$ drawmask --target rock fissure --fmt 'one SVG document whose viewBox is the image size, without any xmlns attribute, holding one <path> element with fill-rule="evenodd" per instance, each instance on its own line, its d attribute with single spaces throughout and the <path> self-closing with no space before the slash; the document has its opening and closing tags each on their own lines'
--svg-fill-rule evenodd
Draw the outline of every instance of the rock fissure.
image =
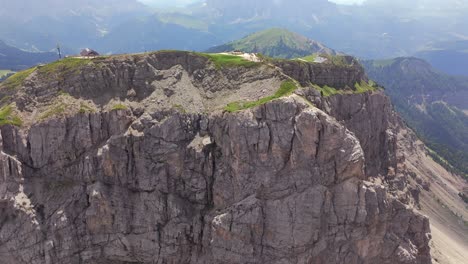
<svg viewBox="0 0 468 264">
<path fill-rule="evenodd" d="M 336 95 L 329 98 L 304 96 L 319 108 L 295 94 L 269 102 L 261 106 L 233 113 L 224 113 L 220 109 L 229 102 L 265 96 L 276 91 L 286 74 L 304 83 L 315 81 L 345 86 L 356 78 L 366 79 L 358 68 L 315 68 L 309 65 L 303 77 L 297 71 L 302 66 L 285 64 L 280 67 L 228 68 L 216 69 L 208 60 L 191 53 L 165 52 L 131 58 L 103 59 L 98 70 L 86 65 L 80 74 L 64 75 L 63 88 L 75 98 L 90 100 L 97 106 L 99 113 L 75 113 L 23 128 L 3 127 L 0 149 L 0 252 L 8 263 L 52 264 L 57 263 L 223 263 L 230 264 L 253 263 L 289 264 L 310 263 L 384 263 L 430 264 L 427 235 L 430 231 L 425 218 L 403 205 L 396 196 L 387 194 L 387 171 L 398 168 L 394 140 L 387 131 L 397 132 L 398 124 L 386 98 L 380 92 Z M 39 75 L 31 79 L 31 85 L 17 90 L 19 103 L 27 104 L 29 96 L 38 102 L 50 101 L 50 93 L 42 93 L 54 86 Z M 27 190 L 41 228 L 39 231 L 28 214 L 15 209 L 9 199 L 17 195 L 21 187 Z M 126 102 L 131 110 L 105 110 L 118 99 Z M 303 94 L 317 94 L 302 87 Z M 137 96 L 126 95 L 133 89 Z M 25 94 L 35 88 L 36 93 Z M 346 75 L 339 78 L 338 71 Z"/>
</svg>

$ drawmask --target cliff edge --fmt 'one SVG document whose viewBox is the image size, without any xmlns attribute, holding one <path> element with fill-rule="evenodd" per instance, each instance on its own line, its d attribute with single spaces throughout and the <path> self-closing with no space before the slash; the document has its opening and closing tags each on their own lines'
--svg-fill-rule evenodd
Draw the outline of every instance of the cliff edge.
<svg viewBox="0 0 468 264">
<path fill-rule="evenodd" d="M 370 83 L 359 65 L 328 65 L 288 62 L 284 65 L 248 62 L 231 57 L 174 51 L 85 59 L 67 59 L 17 74 L 0 85 L 1 106 L 0 175 L 0 253 L 4 263 L 290 263 L 431 263 L 429 219 L 414 210 L 419 193 L 410 185 L 404 156 L 399 152 L 399 134 L 402 126 L 387 97 L 374 84 Z"/>
</svg>

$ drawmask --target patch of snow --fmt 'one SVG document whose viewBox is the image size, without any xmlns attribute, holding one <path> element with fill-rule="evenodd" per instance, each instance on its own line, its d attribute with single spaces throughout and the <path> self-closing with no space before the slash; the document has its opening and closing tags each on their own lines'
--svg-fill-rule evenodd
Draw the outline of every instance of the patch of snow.
<svg viewBox="0 0 468 264">
<path fill-rule="evenodd" d="M 107 145 L 103 146 L 104 147 L 98 149 L 97 156 L 102 156 L 104 151 L 106 151 L 106 153 L 109 149 L 108 145 Z"/>
<path fill-rule="evenodd" d="M 259 62 L 261 61 L 259 57 L 254 53 L 250 53 L 236 52 L 232 51 L 234 52 L 227 52 L 219 53 L 217 54 L 228 55 L 232 55 L 244 58 L 246 60 L 254 62 Z"/>
<path fill-rule="evenodd" d="M 201 152 L 205 146 L 212 144 L 212 141 L 210 137 L 209 136 L 201 137 L 200 134 L 197 134 L 192 141 L 188 146 L 188 148 L 191 148 L 197 151 L 197 152 Z"/>
<path fill-rule="evenodd" d="M 33 224 L 38 225 L 40 225 L 39 224 L 36 218 L 36 213 L 34 209 L 34 206 L 29 198 L 24 192 L 24 186 L 20 183 L 18 192 L 15 197 L 12 197 L 11 200 L 13 201 L 14 205 L 15 208 L 22 211 L 28 215 L 31 219 Z"/>
<path fill-rule="evenodd" d="M 96 197 L 100 195 L 100 194 L 97 190 L 93 190 L 92 195 L 92 197 Z"/>
<path fill-rule="evenodd" d="M 314 60 L 315 63 L 322 63 L 327 61 L 327 59 L 319 56 L 317 56 Z"/>
<path fill-rule="evenodd" d="M 65 214 L 60 217 L 60 221 L 65 222 L 68 220 L 66 215 Z"/>
<path fill-rule="evenodd" d="M 202 143 L 204 146 L 208 146 L 208 145 L 212 144 L 212 141 L 210 137 L 208 136 L 204 138 L 203 137 Z"/>
<path fill-rule="evenodd" d="M 221 225 L 223 221 L 223 217 L 224 219 L 227 215 L 227 213 L 225 213 L 214 217 L 213 220 L 213 224 L 217 226 Z"/>
</svg>

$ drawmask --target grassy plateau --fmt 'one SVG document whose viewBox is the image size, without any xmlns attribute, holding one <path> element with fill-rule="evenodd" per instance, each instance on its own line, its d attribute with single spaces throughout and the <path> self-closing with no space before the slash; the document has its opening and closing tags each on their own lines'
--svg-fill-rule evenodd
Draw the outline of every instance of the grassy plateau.
<svg viewBox="0 0 468 264">
<path fill-rule="evenodd" d="M 242 110 L 251 108 L 262 105 L 273 100 L 292 94 L 297 88 L 296 84 L 292 81 L 284 81 L 274 95 L 262 98 L 256 101 L 238 102 L 229 103 L 224 109 L 225 111 L 230 112 L 236 112 Z"/>
</svg>

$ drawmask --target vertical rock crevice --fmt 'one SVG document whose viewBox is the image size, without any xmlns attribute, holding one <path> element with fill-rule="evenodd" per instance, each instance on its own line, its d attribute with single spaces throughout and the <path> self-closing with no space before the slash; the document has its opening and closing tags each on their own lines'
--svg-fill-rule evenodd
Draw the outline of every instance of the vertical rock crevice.
<svg viewBox="0 0 468 264">
<path fill-rule="evenodd" d="M 269 102 L 261 106 L 232 113 L 220 111 L 194 112 L 157 108 L 158 101 L 144 101 L 144 97 L 164 88 L 183 95 L 172 82 L 190 81 L 201 95 L 220 92 L 228 96 L 250 81 L 255 84 L 272 79 L 278 81 L 278 73 L 267 67 L 251 69 L 245 68 L 215 70 L 205 58 L 189 53 L 164 53 L 106 64 L 92 76 L 84 74 L 68 79 L 64 88 L 74 96 L 89 98 L 99 105 L 113 98 L 126 98 L 128 90 L 135 90 L 134 102 L 142 101 L 142 111 L 132 106 L 129 110 L 100 110 L 95 113 L 78 113 L 20 129 L 9 126 L 1 126 L 0 169 L 0 251 L 6 263 L 194 263 L 255 263 L 288 264 L 311 263 L 430 263 L 428 244 L 429 225 L 426 218 L 416 213 L 390 191 L 385 181 L 399 171 L 395 136 L 399 127 L 387 98 L 379 93 L 339 95 L 329 98 L 318 98 L 313 91 L 301 90 L 319 109 L 295 94 Z M 333 81 L 334 69 L 308 69 L 296 77 L 308 83 L 311 79 L 345 85 L 363 77 L 358 68 L 341 69 L 344 75 Z M 295 65 L 283 66 L 285 74 L 295 74 Z M 51 88 L 44 84 L 37 84 L 37 92 Z M 95 87 L 94 81 L 104 86 Z"/>
</svg>

